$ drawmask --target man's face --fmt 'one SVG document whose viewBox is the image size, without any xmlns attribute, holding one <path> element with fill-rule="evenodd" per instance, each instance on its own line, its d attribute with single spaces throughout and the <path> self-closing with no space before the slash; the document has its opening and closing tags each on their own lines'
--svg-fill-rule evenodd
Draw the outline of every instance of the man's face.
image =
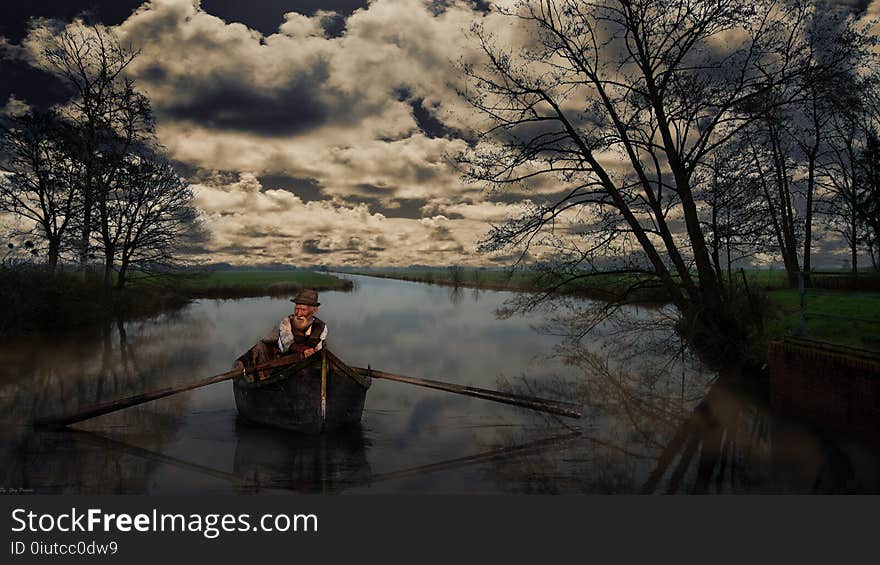
<svg viewBox="0 0 880 565">
<path fill-rule="evenodd" d="M 306 329 L 311 322 L 311 319 L 317 311 L 316 307 L 309 306 L 305 305 L 297 304 L 294 310 L 294 324 L 296 329 L 301 330 Z"/>
</svg>

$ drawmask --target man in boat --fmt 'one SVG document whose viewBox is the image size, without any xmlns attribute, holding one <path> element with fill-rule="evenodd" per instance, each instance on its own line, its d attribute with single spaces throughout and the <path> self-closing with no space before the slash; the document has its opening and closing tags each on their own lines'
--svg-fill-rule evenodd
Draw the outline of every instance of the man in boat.
<svg viewBox="0 0 880 565">
<path fill-rule="evenodd" d="M 297 294 L 291 301 L 295 303 L 294 313 L 283 318 L 279 323 L 277 344 L 280 352 L 284 354 L 298 353 L 304 358 L 313 354 L 323 348 L 328 332 L 326 323 L 316 317 L 320 305 L 317 291 L 310 289 L 306 289 Z"/>
<path fill-rule="evenodd" d="M 293 362 L 309 357 L 324 347 L 328 332 L 327 324 L 316 316 L 320 305 L 317 292 L 312 289 L 305 289 L 297 294 L 291 301 L 295 304 L 294 313 L 284 317 L 268 336 L 264 337 L 253 347 L 236 361 L 235 369 L 243 369 L 285 356 L 291 356 Z M 254 376 L 259 380 L 266 375 L 259 374 Z"/>
</svg>

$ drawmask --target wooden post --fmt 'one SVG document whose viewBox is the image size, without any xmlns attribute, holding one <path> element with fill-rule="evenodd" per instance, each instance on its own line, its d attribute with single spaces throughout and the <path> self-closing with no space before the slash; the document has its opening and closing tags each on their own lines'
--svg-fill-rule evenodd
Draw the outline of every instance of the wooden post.
<svg viewBox="0 0 880 565">
<path fill-rule="evenodd" d="M 800 306 L 800 317 L 798 334 L 797 335 L 802 337 L 807 335 L 807 328 L 806 311 L 805 296 L 806 292 L 805 283 L 805 272 L 799 270 L 799 284 Z"/>
<path fill-rule="evenodd" d="M 764 330 L 763 317 L 755 302 L 750 290 L 747 278 L 743 268 L 740 268 L 740 272 L 744 287 L 752 313 L 762 335 L 764 334 Z"/>
<path fill-rule="evenodd" d="M 322 361 L 321 368 L 321 414 L 322 428 L 323 428 L 326 418 L 327 385 L 328 363 L 326 352 L 323 347 L 321 350 Z"/>
</svg>

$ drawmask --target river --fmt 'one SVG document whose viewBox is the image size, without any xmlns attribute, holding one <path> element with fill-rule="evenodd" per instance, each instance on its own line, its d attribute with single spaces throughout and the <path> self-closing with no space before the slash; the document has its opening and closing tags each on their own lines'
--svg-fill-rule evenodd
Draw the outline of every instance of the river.
<svg viewBox="0 0 880 565">
<path fill-rule="evenodd" d="M 33 418 L 220 373 L 292 308 L 287 299 L 200 300 L 152 319 L 116 323 L 59 337 L 34 336 L 0 347 L 0 487 L 4 492 L 189 494 L 196 493 L 649 493 L 880 492 L 880 456 L 876 448 L 814 431 L 807 425 L 776 417 L 760 389 L 708 370 L 687 352 L 670 328 L 671 312 L 664 308 L 624 307 L 598 320 L 583 314 L 600 312 L 601 303 L 570 297 L 528 312 L 505 312 L 517 296 L 509 292 L 462 289 L 352 275 L 354 292 L 322 292 L 319 316 L 329 324 L 328 346 L 349 364 L 409 375 L 569 401 L 582 405 L 583 418 L 575 420 L 394 382 L 375 380 L 369 391 L 361 427 L 341 433 L 311 437 L 257 426 L 238 418 L 229 382 L 170 397 L 78 424 L 73 431 L 33 431 L 29 423 Z"/>
</svg>

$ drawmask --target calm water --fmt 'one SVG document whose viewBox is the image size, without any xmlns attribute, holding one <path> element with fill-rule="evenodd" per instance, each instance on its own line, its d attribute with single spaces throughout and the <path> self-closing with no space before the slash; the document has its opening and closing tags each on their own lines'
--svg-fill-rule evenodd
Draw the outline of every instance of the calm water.
<svg viewBox="0 0 880 565">
<path fill-rule="evenodd" d="M 35 339 L 0 347 L 0 488 L 47 493 L 222 493 L 251 492 L 410 493 L 880 492 L 880 456 L 876 448 L 815 432 L 803 425 L 775 417 L 760 391 L 750 390 L 704 368 L 687 354 L 668 327 L 669 312 L 659 309 L 623 308 L 587 331 L 596 302 L 569 300 L 543 310 L 498 317 L 514 295 L 353 276 L 355 292 L 322 292 L 320 316 L 329 323 L 329 346 L 349 364 L 416 376 L 571 401 L 584 407 L 581 420 L 563 419 L 513 407 L 377 379 L 369 391 L 362 426 L 346 433 L 309 437 L 252 425 L 238 418 L 228 381 L 81 423 L 71 432 L 33 432 L 28 424 L 32 418 L 219 373 L 291 309 L 289 301 L 279 299 L 199 300 L 182 310 L 145 321 L 119 321 L 104 328 L 48 340 Z"/>
</svg>

